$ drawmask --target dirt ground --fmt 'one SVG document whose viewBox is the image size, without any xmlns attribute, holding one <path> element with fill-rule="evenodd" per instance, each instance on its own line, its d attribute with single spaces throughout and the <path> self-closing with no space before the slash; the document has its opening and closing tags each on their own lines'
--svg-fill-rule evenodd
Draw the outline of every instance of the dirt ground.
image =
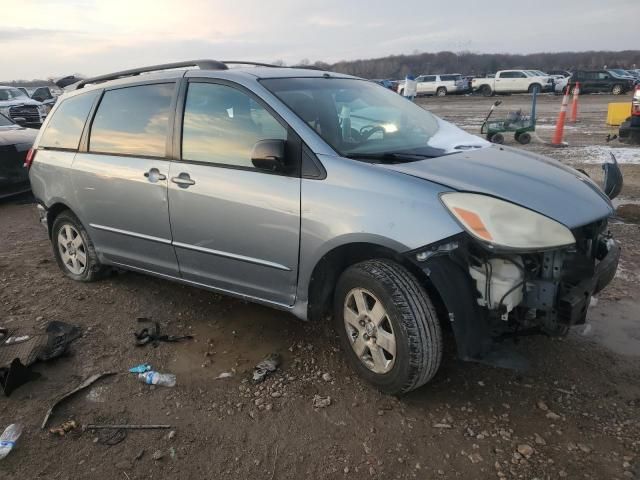
<svg viewBox="0 0 640 480">
<path fill-rule="evenodd" d="M 372 478 L 443 479 L 619 479 L 640 478 L 640 235 L 636 205 L 640 199 L 640 150 L 606 142 L 606 104 L 619 98 L 593 94 L 582 98 L 580 124 L 567 128 L 568 149 L 546 147 L 560 104 L 560 96 L 540 97 L 538 140 L 525 148 L 583 167 L 596 178 L 611 147 L 624 161 L 625 186 L 620 203 L 625 215 L 610 226 L 624 248 L 618 274 L 590 311 L 587 325 L 576 327 L 567 338 L 525 337 L 514 346 L 531 360 L 533 368 L 525 374 L 457 361 L 450 340 L 441 371 L 430 384 L 400 399 L 382 395 L 358 379 L 346 366 L 329 324 L 305 324 L 284 313 L 203 291 L 132 273 L 122 273 L 93 284 L 76 284 L 62 275 L 54 261 L 44 229 L 38 223 L 34 205 L 25 197 L 0 203 L 0 325 L 26 333 L 41 330 L 48 321 L 60 320 L 79 325 L 84 333 L 71 347 L 69 356 L 33 366 L 43 377 L 19 388 L 8 398 L 0 397 L 0 428 L 17 421 L 26 427 L 14 451 L 0 463 L 0 479 L 302 479 L 368 479 Z M 44 415 L 53 400 L 95 372 L 117 371 L 59 406 L 49 421 L 53 427 L 70 418 L 81 424 L 98 423 L 171 424 L 169 431 L 130 431 L 123 441 L 110 447 L 94 432 L 77 429 L 60 438 L 39 429 Z M 421 98 L 418 103 L 474 133 L 493 99 L 478 97 Z M 137 316 L 158 319 L 164 333 L 195 335 L 193 340 L 142 347 L 133 346 Z M 177 374 L 176 388 L 148 387 L 126 371 L 141 362 L 150 362 L 157 370 Z M 282 368 L 257 387 L 248 381 L 253 365 L 272 351 L 283 354 Z M 529 106 L 530 96 L 504 96 L 501 112 Z M 329 407 L 313 408 L 315 395 L 331 398 Z M 217 379 L 225 371 L 232 376 Z"/>
</svg>

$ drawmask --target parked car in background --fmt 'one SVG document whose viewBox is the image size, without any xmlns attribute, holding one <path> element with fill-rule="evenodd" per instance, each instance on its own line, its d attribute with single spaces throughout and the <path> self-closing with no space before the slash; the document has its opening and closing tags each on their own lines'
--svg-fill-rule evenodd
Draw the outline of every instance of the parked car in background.
<svg viewBox="0 0 640 480">
<path fill-rule="evenodd" d="M 631 78 L 623 78 L 613 75 L 609 70 L 578 70 L 573 73 L 566 87 L 572 91 L 576 83 L 580 82 L 580 93 L 610 93 L 614 95 L 619 95 L 624 94 L 630 91 L 634 88 L 635 81 Z"/>
<path fill-rule="evenodd" d="M 225 63 L 209 60 L 154 66 L 87 79 L 59 100 L 44 126 L 29 157 L 31 185 L 59 267 L 65 276 L 82 283 L 97 280 L 110 267 L 132 270 L 261 303 L 318 323 L 331 316 L 344 353 L 355 371 L 386 394 L 402 394 L 431 381 L 444 357 L 443 324 L 451 328 L 461 359 L 501 365 L 518 363 L 501 341 L 522 331 L 563 336 L 573 324 L 584 324 L 591 298 L 614 278 L 621 250 L 607 229 L 608 219 L 615 211 L 607 195 L 587 176 L 550 158 L 492 144 L 466 132 L 372 82 L 339 73 L 293 68 L 228 68 Z"/>
<path fill-rule="evenodd" d="M 625 79 L 630 79 L 635 81 L 636 77 L 628 71 L 623 69 L 608 69 L 609 73 L 616 78 Z"/>
<path fill-rule="evenodd" d="M 469 90 L 469 86 L 468 81 L 460 74 L 443 74 L 441 75 L 421 75 L 416 77 L 417 87 L 417 95 L 428 95 L 445 96 L 454 93 L 462 93 Z M 398 93 L 403 94 L 404 88 L 404 81 L 398 87 Z"/>
<path fill-rule="evenodd" d="M 550 70 L 546 72 L 549 73 L 547 74 L 554 76 L 561 76 L 567 78 L 571 76 L 571 72 L 564 70 Z"/>
<path fill-rule="evenodd" d="M 542 75 L 535 75 L 526 70 L 503 70 L 497 72 L 494 79 L 493 77 L 475 78 L 472 81 L 472 90 L 477 91 L 486 96 L 490 96 L 496 93 L 528 93 L 548 91 L 553 91 L 553 82 L 550 76 Z"/>
<path fill-rule="evenodd" d="M 619 139 L 624 142 L 628 142 L 636 144 L 640 144 L 640 85 L 636 85 L 632 101 L 631 116 L 626 121 L 621 124 L 619 131 Z"/>
<path fill-rule="evenodd" d="M 378 84 L 388 89 L 395 91 L 397 87 L 397 85 L 394 80 L 388 79 L 374 79 L 373 82 Z"/>
<path fill-rule="evenodd" d="M 0 86 L 0 113 L 8 117 L 16 123 L 23 126 L 37 128 L 41 126 L 47 114 L 47 109 L 42 103 L 32 99 L 22 91 L 14 87 Z"/>
<path fill-rule="evenodd" d="M 19 126 L 6 116 L 0 114 L 0 198 L 3 198 L 28 191 L 30 188 L 28 175 L 28 171 L 24 165 L 28 151 L 32 146 L 38 132 L 37 130 Z"/>
</svg>

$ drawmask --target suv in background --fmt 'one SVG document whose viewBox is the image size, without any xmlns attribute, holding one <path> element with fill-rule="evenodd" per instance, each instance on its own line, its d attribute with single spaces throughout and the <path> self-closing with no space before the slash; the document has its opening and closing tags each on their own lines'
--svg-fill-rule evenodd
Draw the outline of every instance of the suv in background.
<svg viewBox="0 0 640 480">
<path fill-rule="evenodd" d="M 42 124 L 47 114 L 47 110 L 42 103 L 32 99 L 22 91 L 17 88 L 5 86 L 0 86 L 0 113 L 8 117 L 16 123 L 23 126 L 39 128 Z"/>
<path fill-rule="evenodd" d="M 571 325 L 584 323 L 591 297 L 611 282 L 617 267 L 620 249 L 607 230 L 607 219 L 615 212 L 607 195 L 587 176 L 556 161 L 487 142 L 460 129 L 373 82 L 333 72 L 265 66 L 229 69 L 225 63 L 209 60 L 140 68 L 81 81 L 75 91 L 62 96 L 48 117 L 26 161 L 33 191 L 60 270 L 72 280 L 87 282 L 100 278 L 110 267 L 131 270 L 261 303 L 316 322 L 331 317 L 350 365 L 365 379 L 386 393 L 401 394 L 427 383 L 437 372 L 443 357 L 443 323 L 452 328 L 460 358 L 498 365 L 513 365 L 519 356 L 500 341 L 521 331 L 565 335 Z M 619 190 L 622 177 L 617 169 L 614 185 Z"/>
<path fill-rule="evenodd" d="M 465 80 L 461 74 L 445 74 L 441 75 L 421 75 L 416 78 L 418 95 L 428 95 L 445 96 L 451 93 L 461 93 L 469 90 L 469 82 Z M 399 85 L 398 93 L 403 94 L 404 86 L 404 82 Z"/>
<path fill-rule="evenodd" d="M 632 90 L 635 82 L 629 78 L 620 78 L 614 75 L 607 70 L 593 70 L 589 71 L 583 70 L 578 70 L 573 73 L 566 87 L 572 92 L 577 82 L 580 82 L 580 93 L 610 93 L 614 95 L 619 95 L 624 94 Z"/>
</svg>

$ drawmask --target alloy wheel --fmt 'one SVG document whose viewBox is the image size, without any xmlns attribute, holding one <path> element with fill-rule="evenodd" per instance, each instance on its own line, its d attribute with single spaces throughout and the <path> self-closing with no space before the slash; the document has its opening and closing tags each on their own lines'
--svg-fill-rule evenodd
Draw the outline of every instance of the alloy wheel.
<svg viewBox="0 0 640 480">
<path fill-rule="evenodd" d="M 82 237 L 76 228 L 70 224 L 66 223 L 59 229 L 57 240 L 58 250 L 63 264 L 68 271 L 75 275 L 81 275 L 85 270 L 87 266 L 87 249 Z"/>
<path fill-rule="evenodd" d="M 370 370 L 379 374 L 386 374 L 393 368 L 396 357 L 396 339 L 390 319 L 384 306 L 380 300 L 368 290 L 361 288 L 354 288 L 346 295 L 343 312 L 344 324 L 350 344 L 359 360 Z"/>
</svg>

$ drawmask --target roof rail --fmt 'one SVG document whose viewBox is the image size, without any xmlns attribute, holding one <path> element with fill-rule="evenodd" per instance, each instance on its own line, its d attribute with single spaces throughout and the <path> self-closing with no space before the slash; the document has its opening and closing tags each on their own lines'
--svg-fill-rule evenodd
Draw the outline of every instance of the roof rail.
<svg viewBox="0 0 640 480">
<path fill-rule="evenodd" d="M 243 61 L 236 61 L 232 60 L 230 61 L 224 60 L 226 61 L 221 62 L 228 65 L 248 65 L 257 66 L 268 67 L 277 68 L 281 68 L 283 67 L 279 65 L 263 63 L 259 62 Z"/>
<path fill-rule="evenodd" d="M 79 82 L 76 89 L 80 89 L 89 84 L 93 84 L 126 77 L 138 75 L 142 73 L 167 70 L 171 69 L 198 66 L 201 70 L 227 70 L 228 68 L 223 62 L 204 59 L 163 64 L 126 70 L 100 76 L 85 79 Z"/>
</svg>

